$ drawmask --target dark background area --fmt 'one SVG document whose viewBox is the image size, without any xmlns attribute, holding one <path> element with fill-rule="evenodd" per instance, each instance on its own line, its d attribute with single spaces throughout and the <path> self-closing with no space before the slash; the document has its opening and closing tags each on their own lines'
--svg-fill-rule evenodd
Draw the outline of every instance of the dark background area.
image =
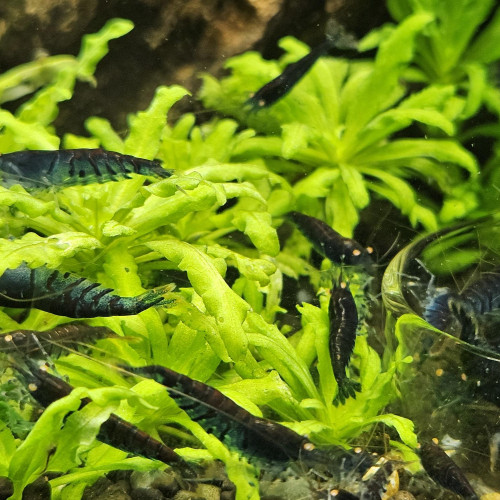
<svg viewBox="0 0 500 500">
<path fill-rule="evenodd" d="M 0 3 L 0 73 L 44 55 L 78 54 L 82 35 L 97 32 L 111 17 L 129 18 L 136 25 L 133 31 L 121 38 L 110 42 L 110 52 L 98 65 L 96 74 L 97 88 L 93 88 L 87 83 L 78 83 L 72 100 L 61 104 L 56 124 L 59 133 L 69 132 L 84 134 L 83 121 L 90 116 L 99 116 L 110 119 L 116 130 L 126 132 L 126 114 L 147 107 L 157 86 L 177 83 L 195 92 L 200 83 L 198 74 L 205 71 L 220 76 L 227 58 L 251 49 L 261 51 L 266 58 L 275 58 L 281 54 L 276 42 L 285 35 L 292 35 L 313 46 L 323 40 L 325 23 L 330 16 L 334 18 L 359 37 L 389 19 L 384 0 L 366 2 L 361 0 L 204 0 L 5 0 Z M 5 103 L 6 108 L 15 110 L 20 102 Z M 185 99 L 180 113 L 191 103 Z"/>
</svg>

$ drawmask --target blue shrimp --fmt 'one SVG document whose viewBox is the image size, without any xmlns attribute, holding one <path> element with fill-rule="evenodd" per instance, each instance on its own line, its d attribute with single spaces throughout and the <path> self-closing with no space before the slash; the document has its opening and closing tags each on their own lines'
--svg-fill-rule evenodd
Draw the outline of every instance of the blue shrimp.
<svg viewBox="0 0 500 500">
<path fill-rule="evenodd" d="M 113 289 L 104 287 L 100 284 L 68 272 L 63 273 L 57 270 L 43 266 L 31 268 L 24 262 L 15 269 L 7 269 L 0 277 L 0 306 L 15 308 L 36 308 L 51 313 L 74 318 L 84 318 L 129 315 L 137 314 L 153 306 L 161 306 L 170 304 L 174 299 L 164 299 L 163 295 L 173 289 L 174 285 L 168 285 L 147 291 L 135 297 L 122 297 L 112 293 Z"/>
</svg>

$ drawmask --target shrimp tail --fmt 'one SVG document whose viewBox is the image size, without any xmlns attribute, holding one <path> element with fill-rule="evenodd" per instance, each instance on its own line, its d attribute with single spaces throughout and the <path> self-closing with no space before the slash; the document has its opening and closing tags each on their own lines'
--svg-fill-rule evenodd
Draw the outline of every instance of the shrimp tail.
<svg viewBox="0 0 500 500">
<path fill-rule="evenodd" d="M 360 383 L 351 379 L 347 378 L 342 379 L 337 381 L 338 387 L 338 391 L 333 401 L 334 406 L 338 406 L 339 404 L 344 405 L 346 400 L 350 397 L 356 400 L 356 392 L 361 392 L 362 387 Z"/>
</svg>

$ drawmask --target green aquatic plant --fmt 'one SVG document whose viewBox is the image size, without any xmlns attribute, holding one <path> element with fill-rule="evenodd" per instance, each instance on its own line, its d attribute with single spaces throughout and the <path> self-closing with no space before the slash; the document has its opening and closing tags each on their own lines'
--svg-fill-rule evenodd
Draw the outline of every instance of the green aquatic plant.
<svg viewBox="0 0 500 500">
<path fill-rule="evenodd" d="M 448 0 L 388 0 L 389 11 L 396 21 L 400 22 L 416 13 L 431 12 L 435 20 L 416 38 L 411 80 L 440 85 L 453 84 L 465 93 L 466 99 L 455 99 L 449 109 L 457 114 L 461 120 L 468 118 L 475 114 L 483 103 L 488 101 L 490 93 L 495 86 L 492 77 L 490 64 L 500 60 L 500 10 L 493 0 L 485 0 L 474 2 L 467 0 L 452 1 Z M 383 30 L 386 34 L 392 29 L 386 26 Z"/>
<path fill-rule="evenodd" d="M 452 85 L 431 86 L 414 93 L 408 91 L 402 77 L 414 58 L 416 40 L 434 21 L 433 12 L 418 12 L 408 17 L 382 41 L 374 61 L 352 62 L 340 59 L 322 58 L 287 96 L 269 108 L 255 112 L 243 106 L 249 94 L 277 75 L 286 64 L 303 56 L 307 47 L 292 38 L 285 38 L 279 43 L 286 53 L 279 61 L 265 61 L 260 55 L 250 52 L 229 60 L 226 65 L 233 73 L 220 81 L 209 75 L 204 75 L 204 84 L 200 95 L 205 105 L 233 115 L 256 131 L 257 135 L 241 142 L 233 152 L 233 159 L 249 161 L 252 157 L 264 158 L 269 169 L 279 173 L 292 183 L 298 209 L 326 219 L 342 234 L 350 235 L 359 220 L 359 212 L 370 203 L 370 191 L 386 198 L 408 216 L 413 224 L 421 223 L 428 229 L 436 229 L 438 222 L 435 213 L 438 207 L 412 186 L 415 179 L 428 183 L 452 199 L 454 188 L 466 186 L 471 193 L 473 206 L 477 169 L 476 159 L 454 139 L 455 125 L 447 115 L 447 105 L 456 92 Z M 394 137 L 395 133 L 408 128 L 413 123 L 421 125 L 421 133 L 412 138 Z M 372 47 L 375 41 L 370 36 L 359 44 L 362 49 Z M 431 130 L 438 130 L 439 134 L 432 136 Z"/>
<path fill-rule="evenodd" d="M 167 309 L 151 309 L 131 318 L 97 318 L 90 323 L 111 327 L 117 334 L 138 339 L 130 345 L 112 339 L 100 342 L 105 353 L 94 360 L 73 354 L 56 362 L 58 372 L 69 374 L 72 384 L 97 387 L 90 390 L 80 389 L 48 408 L 22 443 L 13 433 L 17 428 L 2 427 L 3 473 L 13 479 L 17 499 L 25 486 L 46 470 L 66 473 L 50 482 L 55 492 L 64 497 L 75 494 L 108 470 L 127 468 L 142 470 L 162 466 L 142 458 L 125 459 L 125 453 L 94 442 L 100 425 L 113 411 L 156 435 L 158 426 L 175 422 L 194 434 L 211 453 L 183 449 L 186 459 L 216 457 L 224 461 L 241 498 L 257 496 L 255 472 L 178 409 L 162 388 L 146 380 L 127 390 L 131 383 L 105 365 L 117 359 L 136 365 L 159 363 L 214 385 L 259 416 L 263 406 L 272 409 L 287 425 L 323 444 L 345 444 L 377 421 L 394 426 L 407 446 L 416 446 L 411 422 L 395 415 L 378 415 L 395 393 L 391 380 L 398 365 L 394 359 L 384 367 L 364 336 L 359 336 L 354 354 L 359 366 L 363 394 L 338 409 L 332 405 L 336 384 L 329 361 L 327 301 L 322 300 L 321 308 L 306 304 L 299 309 L 304 327 L 289 340 L 273 322 L 281 310 L 282 278 L 279 260 L 280 249 L 270 209 L 275 213 L 286 211 L 293 194 L 287 180 L 268 170 L 263 162 L 231 163 L 231 150 L 254 133 L 235 133 L 236 123 L 228 120 L 197 128 L 189 115 L 170 128 L 164 121 L 170 107 L 187 92 L 176 86 L 159 88 L 148 110 L 129 117 L 130 129 L 125 139 L 118 136 L 107 121 L 93 117 L 86 122 L 92 137 L 65 136 L 62 143 L 68 147 L 103 147 L 144 158 L 158 158 L 179 171 L 177 175 L 146 185 L 143 176 L 117 182 L 28 192 L 21 185 L 1 189 L 3 236 L 1 241 L 2 271 L 21 265 L 47 267 L 75 272 L 108 285 L 124 296 L 140 294 L 145 286 L 158 286 L 172 270 L 186 273 L 189 286 L 167 295 L 176 303 Z M 45 123 L 31 123 L 18 138 L 15 130 L 26 117 L 21 111 L 11 115 L 0 133 L 6 152 L 21 147 L 55 147 L 60 143 L 51 126 L 57 107 L 57 99 L 45 99 L 55 82 L 48 82 L 22 108 L 36 107 L 41 116 L 52 117 Z M 1 313 L 4 330 L 50 328 L 68 319 L 32 309 L 25 318 L 12 308 Z M 110 33 L 123 33 L 129 24 L 114 20 L 97 38 L 102 45 L 93 51 L 102 55 Z M 228 266 L 239 274 L 231 289 L 224 278 Z M 319 388 L 313 378 L 315 357 L 318 357 Z M 88 397 L 94 402 L 78 410 L 82 397 Z M 73 60 L 67 60 L 74 79 L 78 73 Z M 308 266 L 305 260 L 295 260 L 299 272 Z M 224 207 L 231 198 L 238 203 Z"/>
<path fill-rule="evenodd" d="M 392 394 L 392 376 L 397 365 L 394 361 L 386 372 L 381 366 L 379 358 L 366 343 L 366 337 L 360 337 L 355 355 L 359 356 L 361 377 L 365 390 L 362 397 L 337 410 L 331 404 L 335 386 L 328 353 L 328 323 L 325 300 L 321 309 L 304 305 L 304 332 L 300 334 L 300 349 L 293 346 L 271 322 L 279 308 L 281 276 L 271 255 L 277 248 L 265 231 L 247 231 L 256 248 L 248 242 L 222 244 L 224 233 L 236 233 L 239 227 L 215 225 L 217 208 L 226 202 L 225 182 L 212 183 L 183 175 L 141 187 L 145 180 L 140 178 L 113 183 L 69 188 L 48 195 L 56 199 L 45 203 L 43 211 L 32 211 L 29 204 L 11 204 L 21 227 L 27 232 L 16 239 L 3 239 L 4 268 L 23 262 L 33 266 L 45 261 L 49 265 L 94 276 L 125 295 L 135 294 L 145 282 L 157 285 L 162 273 L 174 268 L 185 271 L 192 287 L 168 295 L 176 303 L 167 310 L 150 310 L 134 317 L 93 320 L 98 324 L 109 326 L 119 334 L 137 338 L 137 344 L 108 341 L 101 363 L 118 359 L 134 364 L 159 363 L 215 385 L 230 395 L 240 404 L 258 414 L 261 406 L 269 406 L 298 431 L 311 434 L 320 443 L 344 443 L 375 421 L 382 421 L 397 428 L 408 444 L 415 445 L 410 422 L 395 416 L 377 416 Z M 49 451 L 66 443 L 68 431 L 56 432 L 64 415 L 75 410 L 76 401 L 72 399 L 45 414 L 54 421 L 37 423 L 30 436 L 12 455 L 8 472 L 19 492 L 45 468 L 65 473 L 80 464 L 80 456 L 75 450 L 85 449 L 82 435 L 72 432 L 74 449 L 47 461 Z M 152 393 L 149 407 L 129 408 L 122 413 L 114 404 L 110 410 L 155 432 L 156 426 L 174 421 L 193 432 L 214 456 L 225 461 L 231 478 L 240 488 L 242 497 L 248 489 L 247 469 L 219 443 L 184 416 L 180 417 L 168 397 L 157 386 Z M 75 385 L 107 385 L 130 386 L 129 382 L 99 362 L 72 355 L 57 362 L 58 371 L 69 375 Z M 142 460 L 124 460 L 123 452 L 106 453 L 107 462 L 103 465 L 90 448 L 85 465 L 52 483 L 53 487 L 73 481 L 81 486 L 110 469 L 152 467 Z M 15 311 L 2 314 L 6 329 L 37 329 L 67 321 L 63 318 L 33 310 L 21 323 L 17 323 Z M 109 410 L 98 409 L 99 415 L 86 430 L 85 447 L 89 446 Z M 323 389 L 318 392 L 310 370 L 317 353 L 322 358 L 320 372 Z M 234 287 L 245 299 L 233 291 L 223 279 L 227 266 L 238 269 L 239 277 Z M 28 469 L 21 464 L 34 448 L 39 451 Z M 72 420 L 88 419 L 87 409 L 72 413 Z M 217 370 L 222 361 L 235 363 L 233 369 Z M 142 382 L 136 389 L 143 398 L 147 393 Z M 208 457 L 188 450 L 185 457 Z M 243 185 L 245 196 L 256 188 Z M 129 209 L 121 200 L 134 200 Z M 37 199 L 27 193 L 22 193 L 25 199 Z M 109 408 L 104 397 L 99 405 Z M 133 196 L 140 188 L 145 192 L 139 196 Z M 211 232 L 220 235 L 215 242 Z M 352 417 L 346 422 L 345 411 Z M 12 441 L 6 428 L 7 442 Z M 31 232 L 33 227 L 43 236 Z M 263 218 L 256 221 L 262 228 Z M 203 225 L 194 221 L 203 218 Z"/>
<path fill-rule="evenodd" d="M 500 114 L 500 93 L 498 87 L 497 65 L 500 58 L 500 9 L 493 0 L 473 2 L 466 0 L 453 1 L 445 0 L 388 0 L 388 9 L 397 23 L 417 13 L 431 12 L 435 20 L 420 33 L 415 42 L 415 51 L 411 65 L 404 77 L 412 83 L 437 88 L 448 85 L 454 86 L 455 92 L 446 104 L 446 116 L 455 122 L 459 140 L 468 142 L 472 148 L 486 148 L 483 136 L 499 138 L 498 118 Z M 455 189 L 454 196 L 445 202 L 440 217 L 445 222 L 450 222 L 457 214 L 463 215 L 473 209 L 473 215 L 481 215 L 495 211 L 498 203 L 498 146 L 494 146 L 488 162 L 481 169 L 479 203 L 468 187 L 459 184 Z M 382 39 L 397 27 L 387 25 L 377 34 Z M 491 116 L 482 116 L 485 110 L 496 115 L 497 119 L 491 123 Z M 479 137 L 479 146 L 475 143 Z"/>
<path fill-rule="evenodd" d="M 217 119 L 199 126 L 191 113 L 167 125 L 168 110 L 188 92 L 179 86 L 159 87 L 148 109 L 129 115 L 127 135 L 118 135 L 109 121 L 93 116 L 84 121 L 89 137 L 67 134 L 60 140 L 52 126 L 60 101 L 71 97 L 75 78 L 91 78 L 98 60 L 107 52 L 107 42 L 133 28 L 127 20 L 113 20 L 100 32 L 85 39 L 79 57 L 55 57 L 14 69 L 0 78 L 3 101 L 38 90 L 14 114 L 0 109 L 0 148 L 3 153 L 21 149 L 102 148 L 163 163 L 174 175 L 161 180 L 139 176 L 115 182 L 37 190 L 24 186 L 0 187 L 0 273 L 23 264 L 33 268 L 41 266 L 72 272 L 112 288 L 123 297 L 141 295 L 145 290 L 176 281 L 178 290 L 164 293 L 170 307 L 151 308 L 135 316 L 90 319 L 89 324 L 109 327 L 121 337 L 101 340 L 90 358 L 73 352 L 55 362 L 58 373 L 68 376 L 77 391 L 49 406 L 26 437 L 27 417 L 2 388 L 3 412 L 13 424 L 0 427 L 0 473 L 14 480 L 14 498 L 20 498 L 24 487 L 46 471 L 63 473 L 50 481 L 56 499 L 73 497 L 107 471 L 119 469 L 147 470 L 165 465 L 142 458 L 126 458 L 126 453 L 95 441 L 100 425 L 113 412 L 159 438 L 182 434 L 188 445 L 177 451 L 187 460 L 221 459 L 237 489 L 238 498 L 258 498 L 257 470 L 180 411 L 164 389 L 150 379 L 134 383 L 114 368 L 118 362 L 133 365 L 160 364 L 215 387 L 255 415 L 268 414 L 318 444 L 348 446 L 379 422 L 395 429 L 391 443 L 409 460 L 417 443 L 411 420 L 383 411 L 398 394 L 395 376 L 411 359 L 405 351 L 388 348 L 382 357 L 369 343 L 370 328 L 363 321 L 359 327 L 350 368 L 362 386 L 361 393 L 337 407 L 333 404 L 337 389 L 328 348 L 328 290 L 336 270 L 325 260 L 320 271 L 308 264 L 312 245 L 296 231 L 281 245 L 276 231 L 286 213 L 297 208 L 327 220 L 348 237 L 373 195 L 385 197 L 413 221 L 429 229 L 438 226 L 437 205 L 411 185 L 416 178 L 441 192 L 450 204 L 459 190 L 470 189 L 469 203 L 458 216 L 476 205 L 476 160 L 453 137 L 456 125 L 447 108 L 457 89 L 451 84 L 430 86 L 411 94 L 403 79 L 414 57 L 419 37 L 436 21 L 432 12 L 419 12 L 408 17 L 383 40 L 375 36 L 364 45 L 381 41 L 375 61 L 320 60 L 290 94 L 270 109 L 248 114 L 242 105 L 250 93 L 277 74 L 285 64 L 307 53 L 307 47 L 290 37 L 281 41 L 288 53 L 277 63 L 250 52 L 228 62 L 234 73 L 220 82 L 206 75 L 201 95 L 206 106 L 231 112 L 236 119 Z M 67 322 L 68 318 L 40 311 L 11 308 L 0 312 L 3 330 L 45 330 Z M 305 276 L 319 296 L 317 305 L 306 303 L 296 306 L 300 323 L 295 329 L 284 320 L 284 276 L 297 280 Z M 366 318 L 368 274 L 359 270 L 348 275 L 362 318 Z M 418 122 L 417 137 L 403 139 L 395 134 Z M 0 388 L 13 377 L 13 367 L 7 367 Z M 93 401 L 80 409 L 82 397 Z"/>
<path fill-rule="evenodd" d="M 108 51 L 108 42 L 126 34 L 133 28 L 133 24 L 128 20 L 110 21 L 99 33 L 84 36 L 79 56 L 50 56 L 13 68 L 0 76 L 0 103 L 13 100 L 38 90 L 34 96 L 18 108 L 14 114 L 4 109 L 0 113 L 0 150 L 5 153 L 22 149 L 55 149 L 59 147 L 60 139 L 55 133 L 52 123 L 57 116 L 59 103 L 71 98 L 76 81 L 83 80 L 91 83 L 95 81 L 93 75 L 97 65 Z"/>
</svg>

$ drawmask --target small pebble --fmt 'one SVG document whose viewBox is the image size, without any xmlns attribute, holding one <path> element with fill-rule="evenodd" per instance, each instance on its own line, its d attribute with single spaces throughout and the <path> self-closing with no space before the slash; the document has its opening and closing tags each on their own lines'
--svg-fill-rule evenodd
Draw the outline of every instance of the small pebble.
<svg viewBox="0 0 500 500">
<path fill-rule="evenodd" d="M 82 500 L 94 500 L 104 491 L 109 487 L 115 483 L 106 477 L 101 477 L 92 485 L 86 487 L 84 491 L 82 496 Z"/>
<path fill-rule="evenodd" d="M 226 491 L 235 492 L 236 488 L 236 486 L 228 478 L 224 478 L 222 483 L 221 488 L 222 491 Z"/>
<path fill-rule="evenodd" d="M 397 493 L 389 498 L 389 500 L 415 500 L 415 498 L 410 492 L 406 491 L 398 491 Z"/>
<path fill-rule="evenodd" d="M 273 481 L 266 489 L 261 482 L 262 499 L 271 498 L 285 498 L 288 500 L 302 500 L 305 498 L 309 498 L 313 497 L 310 485 L 306 477 L 291 478 L 284 481 Z"/>
<path fill-rule="evenodd" d="M 208 484 L 199 484 L 197 487 L 196 492 L 199 496 L 207 500 L 220 500 L 220 488 L 216 486 Z"/>
<path fill-rule="evenodd" d="M 220 500 L 235 500 L 236 496 L 236 492 L 234 488 L 233 490 L 229 490 L 221 491 L 220 498 Z"/>
<path fill-rule="evenodd" d="M 186 490 L 181 490 L 175 495 L 174 500 L 205 500 L 204 498 L 199 496 L 197 493 Z"/>
<path fill-rule="evenodd" d="M 85 490 L 82 500 L 132 500 L 130 495 L 128 494 L 127 489 L 121 482 L 116 483 L 112 483 L 108 486 L 103 485 L 104 487 L 99 490 L 95 489 L 92 493 L 92 496 L 87 496 L 86 491 L 88 490 Z"/>
<path fill-rule="evenodd" d="M 143 472 L 135 471 L 130 475 L 130 483 L 133 489 L 139 489 L 155 488 L 161 491 L 163 495 L 171 499 L 180 488 L 175 474 L 171 469 L 166 471 L 160 470 L 156 470 Z"/>
<path fill-rule="evenodd" d="M 132 500 L 164 500 L 165 498 L 161 491 L 155 488 L 138 488 L 131 491 L 131 496 Z"/>
</svg>

